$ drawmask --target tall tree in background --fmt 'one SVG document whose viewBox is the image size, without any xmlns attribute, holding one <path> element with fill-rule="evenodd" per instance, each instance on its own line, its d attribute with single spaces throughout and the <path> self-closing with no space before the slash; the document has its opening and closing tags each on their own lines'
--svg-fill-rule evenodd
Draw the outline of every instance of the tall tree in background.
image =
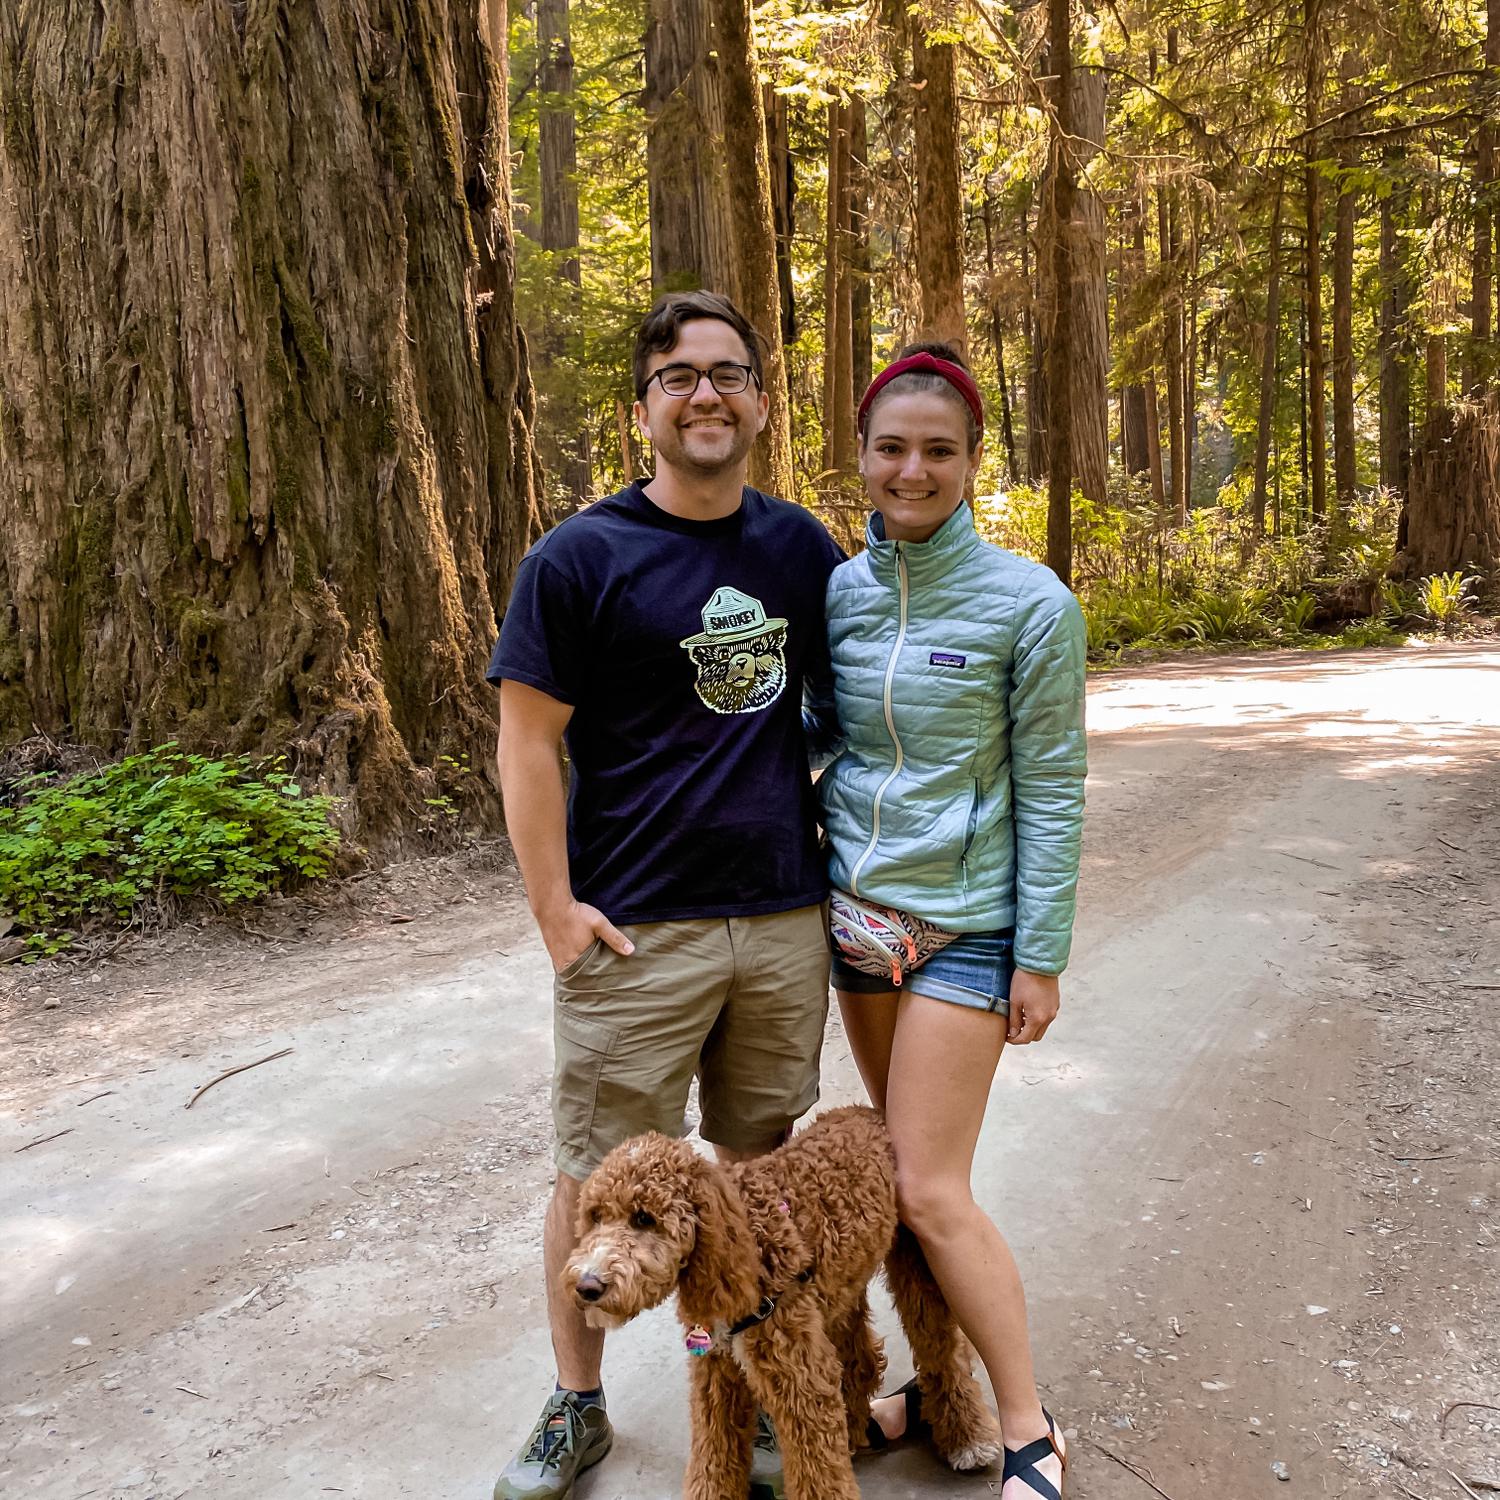
<svg viewBox="0 0 1500 1500">
<path fill-rule="evenodd" d="M 1378 342 L 1379 380 L 1379 472 L 1381 486 L 1403 495 L 1407 493 L 1411 450 L 1410 429 L 1410 310 L 1413 299 L 1411 263 L 1404 242 L 1411 194 L 1404 152 L 1398 148 L 1388 152 L 1384 168 L 1393 185 L 1382 201 L 1379 266 L 1381 289 Z"/>
<path fill-rule="evenodd" d="M 1323 39 L 1322 0 L 1303 0 L 1304 92 L 1305 126 L 1304 134 L 1305 174 L 1304 294 L 1306 311 L 1307 411 L 1310 476 L 1310 511 L 1315 523 L 1326 514 L 1326 396 L 1322 298 L 1322 206 L 1321 173 L 1318 162 L 1321 145 L 1319 122 L 1321 103 Z"/>
<path fill-rule="evenodd" d="M 1072 583 L 1071 464 L 1072 399 L 1071 384 L 1073 307 L 1072 284 L 1076 179 L 1072 151 L 1072 49 L 1069 0 L 1048 0 L 1048 55 L 1052 77 L 1049 152 L 1050 189 L 1043 209 L 1049 220 L 1051 243 L 1050 295 L 1045 310 L 1047 324 L 1046 361 L 1048 419 L 1047 438 L 1048 490 L 1047 563 L 1066 586 Z"/>
<path fill-rule="evenodd" d="M 914 132 L 917 187 L 915 208 L 918 280 L 921 294 L 920 337 L 947 342 L 967 352 L 967 324 L 964 305 L 963 260 L 965 239 L 958 142 L 958 96 L 956 47 L 948 40 L 929 45 L 926 25 L 920 13 L 909 16 L 914 101 Z"/>
<path fill-rule="evenodd" d="M 1264 535 L 1269 464 L 1278 385 L 1278 361 L 1281 332 L 1280 322 L 1281 226 L 1285 185 L 1278 177 L 1269 233 L 1265 325 L 1262 347 L 1253 471 L 1251 543 Z"/>
<path fill-rule="evenodd" d="M 1478 125 L 1474 180 L 1476 204 L 1472 264 L 1472 331 L 1464 372 L 1465 390 L 1476 396 L 1500 374 L 1500 343 L 1495 326 L 1494 297 L 1496 225 L 1500 215 L 1500 204 L 1497 199 L 1497 157 L 1500 153 L 1500 127 L 1495 123 L 1500 112 L 1500 0 L 1487 0 L 1483 75 L 1476 83 Z"/>
<path fill-rule="evenodd" d="M 823 470 L 830 475 L 849 476 L 855 467 L 853 344 L 852 252 L 852 148 L 849 103 L 835 98 L 827 106 L 828 135 L 827 156 L 826 244 L 824 278 L 825 331 L 824 343 Z"/>
<path fill-rule="evenodd" d="M 731 297 L 762 335 L 770 418 L 751 458 L 750 482 L 775 493 L 789 493 L 792 483 L 789 415 L 767 129 L 748 0 L 712 0 L 690 5 L 650 0 L 646 44 L 646 87 L 653 280 L 658 288 L 703 287 Z"/>
<path fill-rule="evenodd" d="M 656 291 L 707 286 L 712 271 L 728 262 L 727 204 L 714 190 L 716 178 L 710 157 L 712 131 L 722 127 L 704 63 L 709 50 L 711 20 L 705 3 L 680 4 L 673 0 L 648 0 L 645 46 L 645 108 L 650 217 L 651 277 Z"/>
<path fill-rule="evenodd" d="M 1072 275 L 1069 291 L 1072 308 L 1070 325 L 1073 398 L 1070 408 L 1070 466 L 1082 495 L 1101 507 L 1107 500 L 1109 440 L 1108 372 L 1110 365 L 1107 305 L 1108 285 L 1105 205 L 1098 192 L 1080 177 L 1104 147 L 1106 120 L 1106 80 L 1103 71 L 1089 67 L 1072 68 L 1071 130 L 1074 136 L 1074 222 L 1070 248 Z"/>
<path fill-rule="evenodd" d="M 503 72 L 484 32 L 504 38 L 504 4 L 455 3 L 443 9 L 354 0 L 336 27 L 310 7 L 185 5 L 121 0 L 102 27 L 94 11 L 28 0 L 0 15 L 0 679 L 0 736 L 40 730 L 115 750 L 174 739 L 195 750 L 289 751 L 298 770 L 349 796 L 352 819 L 368 833 L 394 832 L 424 817 L 439 756 L 487 758 L 493 711 L 479 677 L 517 561 L 536 531 L 529 378 L 515 319 Z"/>
<path fill-rule="evenodd" d="M 1183 282 L 1178 193 L 1175 184 L 1163 183 L 1157 191 L 1158 241 L 1160 259 L 1167 272 L 1167 290 L 1163 310 L 1163 369 L 1166 382 L 1172 512 L 1178 525 L 1185 525 L 1188 505 L 1186 404 L 1184 379 Z M 1166 81 L 1174 82 L 1179 56 L 1179 32 L 1175 26 L 1168 29 L 1166 60 L 1171 73 Z"/>
<path fill-rule="evenodd" d="M 1339 154 L 1343 172 L 1336 201 L 1332 275 L 1332 347 L 1331 376 L 1333 403 L 1335 495 L 1338 514 L 1348 517 L 1355 500 L 1356 472 L 1355 436 L 1354 345 L 1353 333 L 1355 244 L 1358 197 L 1347 176 L 1354 166 L 1353 153 L 1345 146 Z"/>
<path fill-rule="evenodd" d="M 582 305 L 579 251 L 580 229 L 573 58 L 568 0 L 536 0 L 540 58 L 539 81 L 542 94 L 539 135 L 542 247 L 558 257 L 558 274 L 570 290 L 566 298 L 567 320 L 550 328 L 540 352 L 549 366 L 566 353 L 569 342 L 581 338 Z M 575 504 L 587 498 L 591 487 L 590 433 L 576 386 L 570 378 L 550 398 L 555 419 L 548 427 L 559 438 L 549 459 L 556 466 L 565 491 Z"/>
</svg>

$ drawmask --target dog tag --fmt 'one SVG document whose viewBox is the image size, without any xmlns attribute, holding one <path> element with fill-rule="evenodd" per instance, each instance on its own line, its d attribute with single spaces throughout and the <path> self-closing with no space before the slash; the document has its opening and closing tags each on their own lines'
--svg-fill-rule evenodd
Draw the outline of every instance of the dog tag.
<svg viewBox="0 0 1500 1500">
<path fill-rule="evenodd" d="M 712 1348 L 713 1338 L 709 1331 L 700 1325 L 695 1325 L 686 1334 L 684 1344 L 689 1356 L 702 1357 L 708 1354 Z"/>
</svg>

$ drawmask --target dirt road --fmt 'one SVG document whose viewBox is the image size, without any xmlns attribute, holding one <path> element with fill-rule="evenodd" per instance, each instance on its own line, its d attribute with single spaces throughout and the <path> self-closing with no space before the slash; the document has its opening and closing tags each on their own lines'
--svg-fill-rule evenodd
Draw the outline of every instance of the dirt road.
<svg viewBox="0 0 1500 1500">
<path fill-rule="evenodd" d="M 1404 1494 L 1430 1500 L 1500 1487 L 1495 1064 L 1500 974 L 1500 650 L 1487 647 L 1182 661 L 1095 682 L 1083 913 L 1060 1021 L 1044 1044 L 1004 1058 L 981 1147 L 980 1191 L 1016 1247 L 1030 1287 L 1038 1362 L 1049 1403 L 1075 1435 L 1072 1500 Z M 215 930 L 89 970 L 6 971 L 0 1005 L 7 1055 L 0 1081 L 0 1495 L 297 1500 L 325 1495 L 479 1500 L 539 1404 L 549 1372 L 536 1255 L 548 1160 L 548 968 L 511 885 L 499 876 L 410 892 L 404 907 L 317 920 L 302 939 L 259 940 Z M 611 1339 L 606 1375 L 620 1442 L 578 1500 L 673 1496 L 684 1452 L 685 1364 L 674 1319 L 664 1310 Z M 919 1451 L 860 1462 L 870 1500 L 998 1493 L 998 1480 L 954 1479 Z M 824 1101 L 858 1097 L 846 1046 L 830 1031 Z M 227 1079 L 184 1108 L 209 1079 L 288 1048 L 289 1054 Z"/>
</svg>

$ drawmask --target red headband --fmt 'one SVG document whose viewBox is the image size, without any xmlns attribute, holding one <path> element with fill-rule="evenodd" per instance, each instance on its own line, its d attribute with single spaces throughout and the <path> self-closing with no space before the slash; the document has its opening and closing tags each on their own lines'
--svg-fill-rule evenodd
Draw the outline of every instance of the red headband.
<svg viewBox="0 0 1500 1500">
<path fill-rule="evenodd" d="M 964 398 L 982 435 L 984 427 L 983 403 L 978 388 L 969 373 L 960 365 L 924 351 L 893 362 L 872 380 L 858 407 L 857 422 L 858 432 L 863 436 L 870 408 L 879 392 L 892 380 L 904 374 L 916 372 L 935 374 L 948 382 Z"/>
</svg>

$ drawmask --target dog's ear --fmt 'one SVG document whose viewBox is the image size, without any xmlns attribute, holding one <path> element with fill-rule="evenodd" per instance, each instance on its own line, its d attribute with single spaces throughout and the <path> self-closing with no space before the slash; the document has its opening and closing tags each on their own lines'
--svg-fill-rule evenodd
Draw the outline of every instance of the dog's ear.
<svg viewBox="0 0 1500 1500">
<path fill-rule="evenodd" d="M 759 1300 L 760 1263 L 745 1211 L 731 1180 L 722 1169 L 694 1155 L 688 1168 L 689 1190 L 696 1221 L 695 1244 L 679 1280 L 680 1310 L 694 1321 L 708 1326 L 731 1322 L 754 1310 Z"/>
</svg>

